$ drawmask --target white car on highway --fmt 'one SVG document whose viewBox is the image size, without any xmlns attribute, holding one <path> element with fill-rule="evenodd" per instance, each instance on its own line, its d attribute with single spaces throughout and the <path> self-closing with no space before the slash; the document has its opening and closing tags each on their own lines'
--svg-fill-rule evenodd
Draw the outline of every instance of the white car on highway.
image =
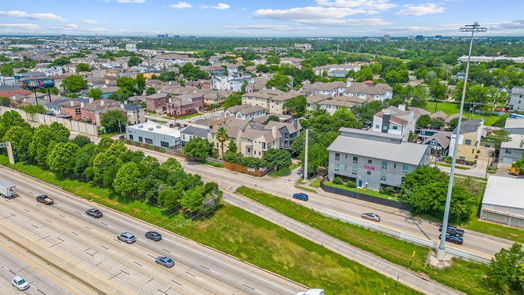
<svg viewBox="0 0 524 295">
<path fill-rule="evenodd" d="M 323 289 L 310 289 L 304 292 L 298 292 L 297 295 L 325 295 Z"/>
<path fill-rule="evenodd" d="M 16 287 L 18 290 L 22 291 L 27 290 L 30 286 L 28 282 L 26 280 L 19 276 L 15 276 L 12 280 L 12 285 Z"/>
</svg>

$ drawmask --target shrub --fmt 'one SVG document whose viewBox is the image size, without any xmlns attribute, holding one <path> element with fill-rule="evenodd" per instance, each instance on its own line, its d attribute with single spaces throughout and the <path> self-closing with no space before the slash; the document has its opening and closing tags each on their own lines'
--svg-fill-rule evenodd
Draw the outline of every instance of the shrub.
<svg viewBox="0 0 524 295">
<path fill-rule="evenodd" d="M 356 188 L 356 183 L 352 181 L 350 181 L 345 185 L 351 188 Z"/>
<path fill-rule="evenodd" d="M 451 163 L 452 161 L 452 157 L 450 156 L 446 156 L 448 157 L 445 157 L 444 161 L 447 163 Z"/>
<path fill-rule="evenodd" d="M 339 185 L 343 184 L 343 180 L 339 177 L 335 177 L 333 180 L 333 183 Z"/>
<path fill-rule="evenodd" d="M 387 186 L 383 188 L 380 192 L 387 195 L 392 196 L 394 196 L 396 193 L 396 189 L 390 186 Z"/>
</svg>

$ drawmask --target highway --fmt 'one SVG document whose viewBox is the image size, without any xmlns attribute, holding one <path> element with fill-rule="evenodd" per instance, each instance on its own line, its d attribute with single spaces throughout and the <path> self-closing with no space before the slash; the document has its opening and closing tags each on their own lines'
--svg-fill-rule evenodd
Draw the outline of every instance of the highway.
<svg viewBox="0 0 524 295">
<path fill-rule="evenodd" d="M 37 181 L 29 177 L 2 167 L 0 173 L 2 179 L 16 184 L 20 197 L 10 200 L 0 199 L 0 233 L 11 238 L 48 261 L 56 263 L 56 269 L 66 270 L 71 278 L 77 281 L 72 285 L 73 294 L 93 294 L 110 290 L 107 294 L 293 294 L 306 288 L 288 280 L 240 261 L 194 242 L 165 231 L 131 217 L 103 208 L 104 217 L 97 219 L 85 215 L 84 211 L 97 205 Z M 137 243 L 128 245 L 117 240 L 115 235 L 125 230 L 137 235 Z M 163 255 L 173 257 L 176 263 L 175 268 L 167 269 L 154 263 L 154 258 Z M 55 200 L 55 205 L 46 206 L 36 202 L 34 196 L 45 193 Z M 145 231 L 154 230 L 162 233 L 164 239 L 158 243 L 144 238 Z"/>
</svg>

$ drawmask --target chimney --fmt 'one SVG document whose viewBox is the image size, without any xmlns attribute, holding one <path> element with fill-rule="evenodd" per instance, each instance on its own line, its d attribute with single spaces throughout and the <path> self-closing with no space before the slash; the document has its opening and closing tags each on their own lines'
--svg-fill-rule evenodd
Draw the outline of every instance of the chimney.
<svg viewBox="0 0 524 295">
<path fill-rule="evenodd" d="M 84 108 L 84 102 L 81 102 L 80 105 L 81 108 Z"/>
<path fill-rule="evenodd" d="M 72 99 L 70 102 L 70 106 L 72 107 L 74 105 L 74 101 Z"/>
<path fill-rule="evenodd" d="M 273 138 L 277 138 L 277 130 L 276 126 L 273 126 L 271 132 L 272 130 L 272 134 Z"/>
<path fill-rule="evenodd" d="M 399 110 L 406 111 L 406 105 L 404 104 L 399 104 L 398 107 Z"/>
<path fill-rule="evenodd" d="M 353 79 L 354 78 L 348 78 L 346 82 L 346 86 L 347 88 L 351 87 Z"/>
</svg>

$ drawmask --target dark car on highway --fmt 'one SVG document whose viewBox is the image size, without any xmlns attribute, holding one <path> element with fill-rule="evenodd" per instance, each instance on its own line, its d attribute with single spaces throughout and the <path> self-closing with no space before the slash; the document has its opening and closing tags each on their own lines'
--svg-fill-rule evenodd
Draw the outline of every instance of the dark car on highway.
<svg viewBox="0 0 524 295">
<path fill-rule="evenodd" d="M 54 203 L 53 199 L 49 197 L 46 195 L 40 195 L 36 197 L 36 199 L 37 201 L 46 205 L 50 205 Z"/>
<path fill-rule="evenodd" d="M 174 267 L 175 263 L 171 258 L 164 256 L 159 256 L 161 257 L 157 257 L 155 261 L 156 263 L 164 266 L 168 268 Z"/>
<path fill-rule="evenodd" d="M 153 231 L 149 231 L 145 233 L 145 237 L 154 241 L 158 241 L 162 240 L 162 237 L 160 233 Z"/>
<path fill-rule="evenodd" d="M 294 195 L 293 193 L 293 198 L 296 199 L 304 201 L 308 201 L 308 195 L 304 193 L 295 193 Z"/>
<path fill-rule="evenodd" d="M 456 236 L 463 237 L 464 235 L 464 230 L 462 229 L 457 228 L 453 226 L 448 226 L 447 229 L 447 234 Z M 442 225 L 439 226 L 439 231 L 442 232 Z"/>
<path fill-rule="evenodd" d="M 101 218 L 103 215 L 103 213 L 99 210 L 95 208 L 90 209 L 86 210 L 86 214 L 89 216 L 91 216 L 95 218 Z"/>
<path fill-rule="evenodd" d="M 463 243 L 463 238 L 458 236 L 452 235 L 446 235 L 446 241 L 459 245 L 462 245 Z M 443 234 L 439 235 L 439 239 L 440 239 L 442 235 Z"/>
</svg>

